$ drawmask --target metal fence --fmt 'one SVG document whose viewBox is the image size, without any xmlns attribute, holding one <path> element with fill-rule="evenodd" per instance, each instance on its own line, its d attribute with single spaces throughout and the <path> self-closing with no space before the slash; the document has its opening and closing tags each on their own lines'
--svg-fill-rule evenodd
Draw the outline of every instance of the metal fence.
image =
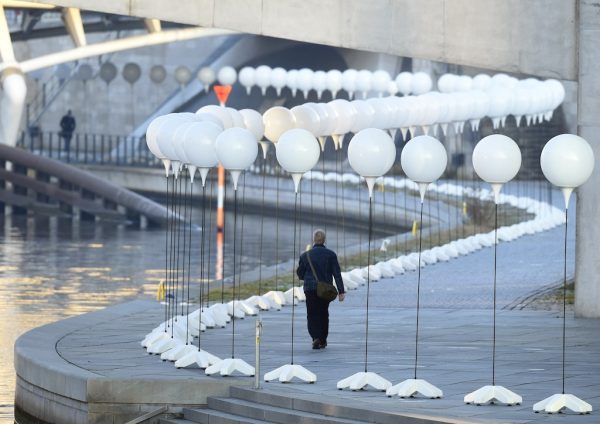
<svg viewBox="0 0 600 424">
<path fill-rule="evenodd" d="M 69 141 L 61 132 L 30 132 L 23 132 L 18 142 L 18 146 L 36 154 L 74 164 L 90 164 L 143 167 L 161 167 L 159 160 L 150 153 L 144 138 L 103 134 L 92 134 L 74 133 Z"/>
</svg>

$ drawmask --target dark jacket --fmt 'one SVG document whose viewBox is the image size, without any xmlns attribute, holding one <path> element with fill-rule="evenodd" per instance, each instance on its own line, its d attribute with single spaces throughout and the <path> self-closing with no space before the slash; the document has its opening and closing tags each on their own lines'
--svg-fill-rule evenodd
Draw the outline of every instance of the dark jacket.
<svg viewBox="0 0 600 424">
<path fill-rule="evenodd" d="M 322 244 L 315 244 L 311 250 L 302 254 L 299 260 L 299 265 L 296 272 L 300 280 L 304 280 L 304 291 L 316 290 L 317 285 L 317 281 L 314 276 L 307 258 L 307 254 L 310 254 L 310 258 L 317 274 L 319 281 L 333 283 L 334 278 L 340 294 L 345 292 L 339 263 L 335 252 L 327 248 Z"/>
</svg>

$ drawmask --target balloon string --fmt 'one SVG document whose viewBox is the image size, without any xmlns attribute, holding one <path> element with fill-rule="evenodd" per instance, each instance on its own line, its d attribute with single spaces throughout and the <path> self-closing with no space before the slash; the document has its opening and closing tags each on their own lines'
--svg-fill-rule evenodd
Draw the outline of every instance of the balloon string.
<svg viewBox="0 0 600 424">
<path fill-rule="evenodd" d="M 298 197 L 298 193 L 296 190 L 295 194 L 294 209 L 294 227 L 293 246 L 293 250 L 292 273 L 292 308 L 291 331 L 291 364 L 294 365 L 294 329 L 295 307 L 295 277 L 296 275 L 294 267 L 294 262 L 296 257 L 297 251 L 296 241 L 297 221 L 297 211 Z"/>
<path fill-rule="evenodd" d="M 260 235 L 259 248 L 259 277 L 258 292 L 258 296 L 262 296 L 262 276 L 263 256 L 264 222 L 265 189 L 266 175 L 266 168 L 267 158 L 264 158 L 262 165 L 262 190 L 261 213 Z"/>
<path fill-rule="evenodd" d="M 566 305 L 567 283 L 567 248 L 568 210 L 568 206 L 565 210 L 565 221 L 564 254 L 563 293 L 563 324 L 562 357 L 562 394 L 565 394 L 565 371 L 566 349 Z"/>
<path fill-rule="evenodd" d="M 222 251 L 222 257 L 223 259 L 221 264 L 217 264 L 218 267 L 221 267 L 221 303 L 224 303 L 224 280 L 225 276 L 224 269 L 225 268 L 224 264 L 226 237 L 226 220 L 225 205 L 223 207 L 223 223 L 221 232 L 222 234 L 223 246 L 221 247 Z M 227 198 L 227 186 L 226 181 L 224 181 L 223 188 L 224 192 L 223 199 L 223 205 Z M 217 249 L 219 248 L 217 245 Z M 217 218 L 218 221 L 218 215 Z"/>
<path fill-rule="evenodd" d="M 169 316 L 171 328 L 171 338 L 174 338 L 174 324 L 175 282 L 175 250 L 176 228 L 176 221 L 178 217 L 177 212 L 177 204 L 178 200 L 177 185 L 175 177 L 173 175 L 172 198 L 172 208 L 173 214 L 171 226 L 170 262 L 170 316 Z"/>
<path fill-rule="evenodd" d="M 372 228 L 373 224 L 372 209 L 372 196 L 369 196 L 369 212 L 368 233 L 367 270 L 367 285 L 366 308 L 366 320 L 365 343 L 365 360 L 364 373 L 368 372 L 368 345 L 369 323 L 369 305 L 370 283 L 370 270 L 371 248 Z"/>
<path fill-rule="evenodd" d="M 167 174 L 166 183 L 166 218 L 165 237 L 166 235 L 165 244 L 165 279 L 164 279 L 162 292 L 164 293 L 165 313 L 165 333 L 167 333 L 168 311 L 169 313 L 167 292 L 168 282 L 168 275 L 169 257 L 168 253 L 169 245 L 169 231 L 170 213 L 169 208 L 170 204 L 169 199 L 169 177 Z"/>
<path fill-rule="evenodd" d="M 496 287 L 497 265 L 497 249 L 498 239 L 497 235 L 498 221 L 498 203 L 495 203 L 495 219 L 494 242 L 494 256 L 493 279 L 493 341 L 492 364 L 492 386 L 496 385 L 495 384 L 495 367 L 496 345 Z"/>
<path fill-rule="evenodd" d="M 176 223 L 177 233 L 176 241 L 175 270 L 175 306 L 174 311 L 175 317 L 175 321 L 177 321 L 177 309 L 179 300 L 179 266 L 181 231 L 180 219 L 178 219 Z M 178 194 L 179 198 L 178 207 L 178 216 L 181 217 L 182 208 L 182 204 L 181 200 L 182 194 L 182 182 L 183 176 L 180 175 L 178 187 Z"/>
<path fill-rule="evenodd" d="M 278 291 L 278 281 L 279 273 L 278 275 L 279 267 L 279 203 L 280 173 L 280 169 L 275 162 L 276 176 L 276 207 L 275 211 L 276 217 L 276 224 L 275 247 L 275 291 Z"/>
<path fill-rule="evenodd" d="M 199 313 L 199 321 L 198 326 L 199 330 L 198 339 L 198 351 L 201 351 L 201 334 L 202 316 L 203 300 L 204 284 L 204 280 L 209 271 L 207 271 L 211 268 L 205 268 L 204 264 L 205 256 L 204 258 L 206 235 L 205 236 L 206 222 L 206 203 L 205 205 L 206 197 L 206 187 L 203 183 L 202 190 L 202 194 L 201 205 L 202 209 L 201 228 L 201 238 L 200 261 L 201 264 L 200 269 L 200 289 L 199 306 L 200 304 Z M 207 294 L 208 297 L 208 291 Z"/>
<path fill-rule="evenodd" d="M 188 184 L 188 180 L 183 174 L 183 169 L 182 171 L 182 179 L 184 180 L 183 195 L 182 195 L 184 203 L 183 217 L 184 221 L 180 230 L 183 232 L 182 257 L 182 270 L 181 277 L 182 281 L 181 283 L 182 289 L 180 299 L 181 312 L 181 316 L 185 315 L 184 314 L 184 309 L 186 285 L 186 279 L 187 275 L 186 268 L 186 255 L 187 247 L 186 243 L 187 239 L 187 234 L 185 224 L 185 220 L 187 219 L 188 211 L 188 189 L 187 191 Z"/>
<path fill-rule="evenodd" d="M 211 261 L 212 245 L 211 240 L 213 240 L 212 235 L 212 229 L 215 228 L 212 224 L 212 220 L 213 212 L 212 206 L 214 189 L 214 178 L 210 180 L 209 198 L 208 207 L 208 224 L 209 222 L 207 238 L 208 236 L 208 243 L 207 261 L 207 265 L 205 273 L 206 279 L 206 307 L 209 308 L 210 292 L 210 288 L 211 276 L 210 278 Z M 205 207 L 206 198 L 203 201 L 203 207 Z M 206 231 L 207 226 L 205 226 L 203 231 Z"/>
<path fill-rule="evenodd" d="M 233 237 L 233 267 L 232 290 L 232 348 L 231 355 L 232 359 L 234 358 L 235 344 L 235 314 L 236 278 L 236 247 L 237 225 L 237 196 L 238 190 L 234 188 L 234 214 Z"/>
<path fill-rule="evenodd" d="M 419 326 L 420 299 L 420 292 L 421 270 L 421 260 L 422 244 L 423 210 L 423 203 L 421 200 L 420 209 L 419 234 L 418 264 L 417 296 L 416 321 L 415 344 L 415 356 L 414 375 L 414 379 L 417 379 L 418 355 L 418 348 Z"/>
<path fill-rule="evenodd" d="M 190 183 L 189 202 L 189 222 L 188 229 L 189 227 L 188 240 L 188 263 L 187 267 L 188 271 L 187 276 L 187 280 L 186 317 L 186 345 L 188 344 L 189 322 L 190 295 L 190 287 L 191 279 L 190 281 L 191 271 L 191 250 L 192 228 L 192 206 L 193 185 L 194 184 Z"/>
</svg>

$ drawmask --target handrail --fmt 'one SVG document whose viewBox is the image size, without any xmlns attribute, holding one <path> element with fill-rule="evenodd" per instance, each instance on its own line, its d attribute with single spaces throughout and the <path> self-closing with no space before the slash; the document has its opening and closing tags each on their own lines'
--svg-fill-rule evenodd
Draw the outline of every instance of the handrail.
<svg viewBox="0 0 600 424">
<path fill-rule="evenodd" d="M 166 406 L 161 406 L 163 407 L 158 408 L 132 420 L 126 422 L 125 424 L 140 424 L 159 415 L 163 413 L 168 412 L 168 407 Z"/>
</svg>

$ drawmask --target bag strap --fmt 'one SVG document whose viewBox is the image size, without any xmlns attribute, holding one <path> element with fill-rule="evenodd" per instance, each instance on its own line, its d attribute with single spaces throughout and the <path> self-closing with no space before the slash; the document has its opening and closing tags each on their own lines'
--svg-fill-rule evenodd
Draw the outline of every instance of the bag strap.
<svg viewBox="0 0 600 424">
<path fill-rule="evenodd" d="M 311 269 L 314 277 L 315 279 L 315 281 L 317 281 L 319 280 L 315 269 L 310 257 L 310 252 L 311 251 L 307 252 L 307 258 Z"/>
</svg>

